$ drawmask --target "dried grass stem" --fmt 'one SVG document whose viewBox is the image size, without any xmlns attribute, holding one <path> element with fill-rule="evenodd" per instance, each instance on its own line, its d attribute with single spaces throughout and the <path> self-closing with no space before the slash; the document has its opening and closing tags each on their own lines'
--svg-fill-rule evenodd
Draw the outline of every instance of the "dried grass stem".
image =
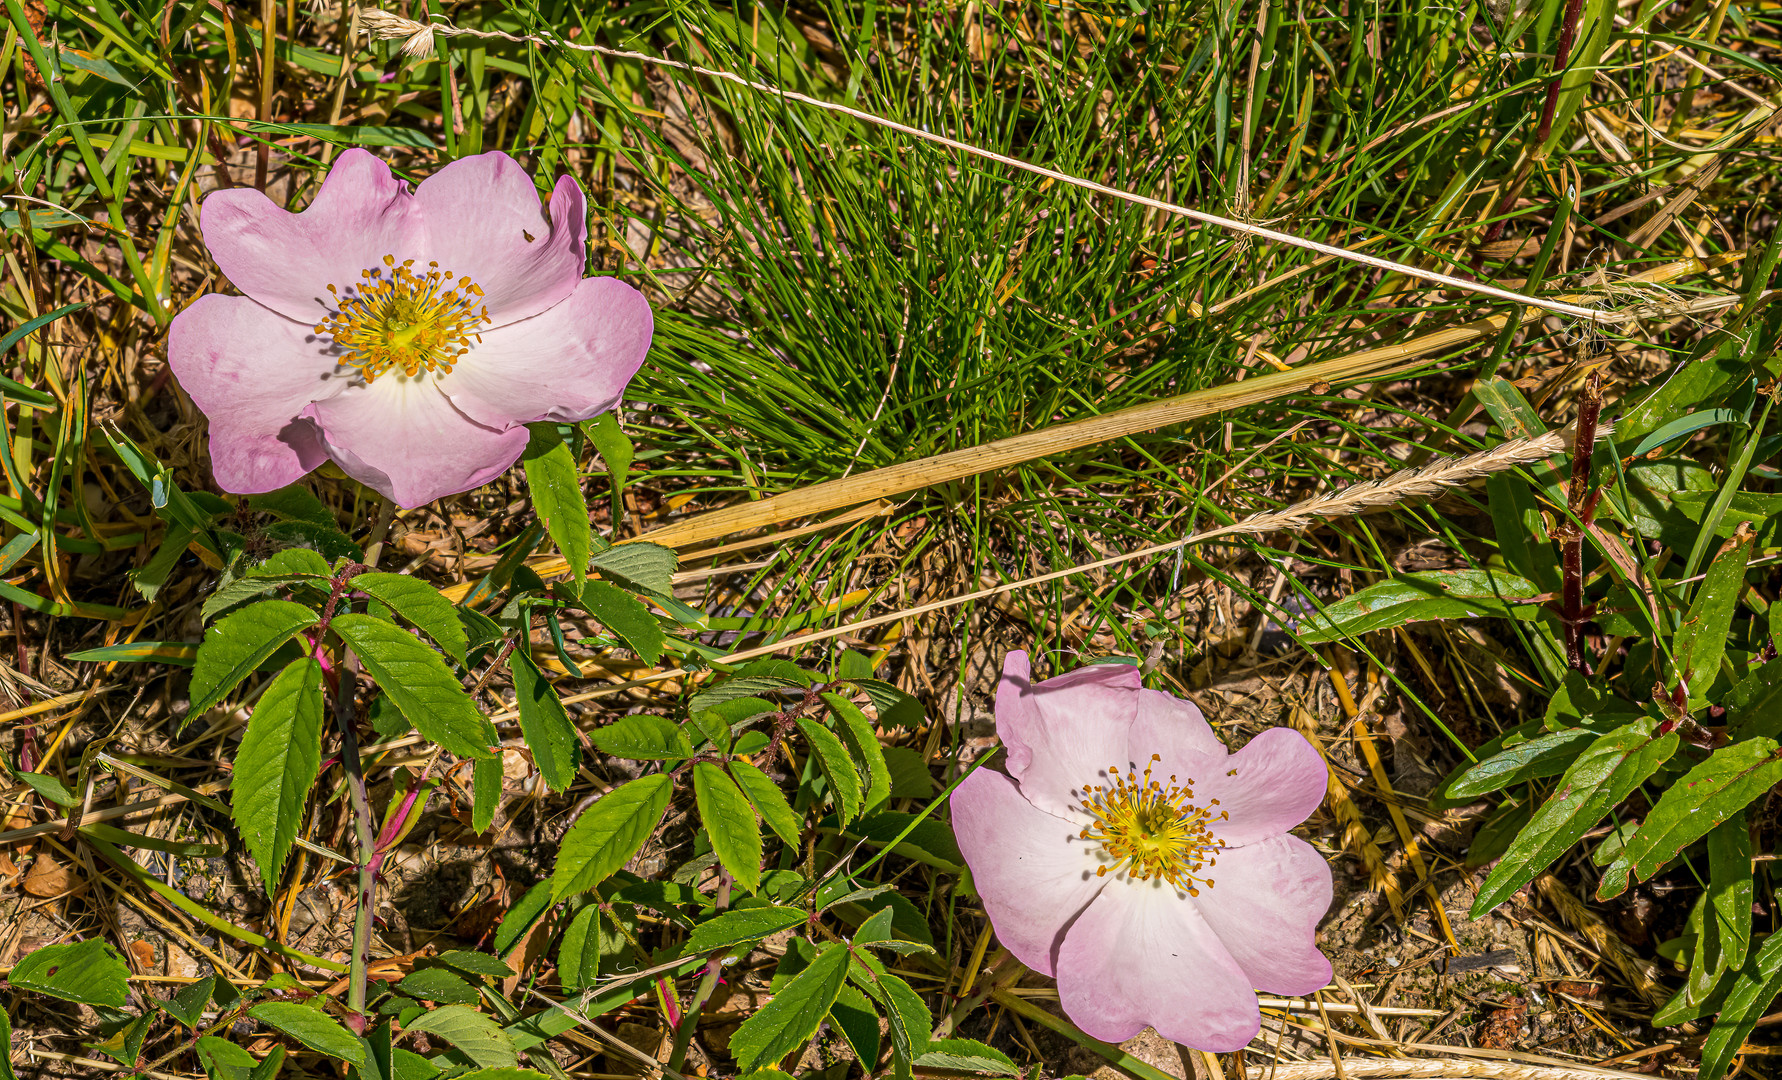
<svg viewBox="0 0 1782 1080">
<path fill-rule="evenodd" d="M 552 34 L 521 35 L 460 27 L 440 19 L 424 25 L 384 13 L 383 27 L 368 30 L 375 39 L 404 39 L 405 53 L 418 47 L 413 28 L 425 25 L 440 37 L 468 36 L 579 51 L 686 71 L 831 112 L 1076 187 L 1182 217 L 1228 231 L 1305 249 L 1441 286 L 1510 301 L 1598 323 L 1613 324 L 1624 320 L 1612 313 L 1555 299 L 1529 296 L 1479 282 L 1319 242 L 1247 222 L 1208 213 L 1067 174 L 850 107 L 752 80 L 732 72 L 639 52 L 564 40 Z M 376 10 L 364 7 L 362 15 Z"/>
<path fill-rule="evenodd" d="M 806 634 L 715 658 L 714 663 L 730 664 L 791 651 L 800 647 L 1080 574 L 1220 539 L 1304 528 L 1315 520 L 1348 517 L 1435 496 L 1476 479 L 1514 467 L 1543 461 L 1567 449 L 1573 434 L 1565 430 L 1510 441 L 1476 454 L 1434 459 L 1422 465 L 1303 501 L 1280 510 L 1261 513 L 1222 527 L 1063 569 Z M 686 674 L 673 667 L 637 679 L 564 698 L 565 705 L 591 700 Z M 1604 424 L 1597 431 L 1599 437 L 1613 429 Z"/>
<path fill-rule="evenodd" d="M 1442 1059 L 1359 1059 L 1350 1057 L 1342 1059 L 1341 1069 L 1354 1080 L 1383 1080 L 1401 1078 L 1421 1078 L 1425 1080 L 1446 1080 L 1450 1078 L 1491 1078 L 1495 1080 L 1600 1080 L 1629 1074 L 1610 1070 L 1540 1066 L 1513 1063 Z M 1301 1063 L 1284 1063 L 1252 1067 L 1248 1074 L 1256 1080 L 1322 1080 L 1338 1075 L 1335 1063 L 1329 1059 Z"/>
</svg>

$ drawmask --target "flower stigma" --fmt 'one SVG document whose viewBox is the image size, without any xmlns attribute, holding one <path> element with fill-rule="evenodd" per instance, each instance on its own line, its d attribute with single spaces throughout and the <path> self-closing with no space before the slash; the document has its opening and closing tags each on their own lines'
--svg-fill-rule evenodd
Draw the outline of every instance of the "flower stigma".
<svg viewBox="0 0 1782 1080">
<path fill-rule="evenodd" d="M 1199 886 L 1214 887 L 1213 879 L 1199 872 L 1216 864 L 1216 853 L 1227 845 L 1212 835 L 1210 822 L 1230 819 L 1227 811 L 1213 811 L 1220 801 L 1214 798 L 1205 809 L 1193 804 L 1192 778 L 1182 784 L 1171 774 L 1167 785 L 1153 778 L 1153 765 L 1162 759 L 1154 754 L 1142 773 L 1110 766 L 1111 785 L 1089 785 L 1080 804 L 1094 819 L 1078 836 L 1099 844 L 1107 861 L 1097 869 L 1097 876 L 1124 872 L 1140 880 L 1159 878 L 1192 896 L 1199 896 Z"/>
<path fill-rule="evenodd" d="M 383 256 L 384 268 L 361 270 L 361 281 L 344 296 L 334 283 L 326 287 L 339 308 L 314 328 L 317 334 L 327 334 L 344 353 L 343 364 L 359 369 L 367 384 L 393 369 L 410 378 L 427 373 L 448 374 L 473 343 L 481 341 L 479 330 L 489 319 L 481 288 L 468 278 L 429 262 L 426 272 L 415 273 L 413 259 L 398 263 L 393 255 Z"/>
</svg>

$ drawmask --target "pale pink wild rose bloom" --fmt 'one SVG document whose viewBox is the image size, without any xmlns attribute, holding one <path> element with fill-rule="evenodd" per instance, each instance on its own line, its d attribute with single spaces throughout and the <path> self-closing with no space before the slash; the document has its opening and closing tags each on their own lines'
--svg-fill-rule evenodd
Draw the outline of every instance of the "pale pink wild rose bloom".
<svg viewBox="0 0 1782 1080">
<path fill-rule="evenodd" d="M 220 486 L 233 493 L 260 493 L 287 486 L 330 457 L 348 474 L 406 508 L 483 485 L 510 468 L 528 444 L 527 422 L 583 420 L 615 407 L 648 350 L 654 325 L 649 305 L 636 289 L 612 277 L 583 277 L 587 235 L 585 195 L 572 178 L 559 179 L 544 209 L 531 176 L 513 159 L 497 151 L 448 163 L 412 189 L 364 149 L 342 153 L 309 207 L 293 215 L 249 187 L 214 192 L 200 214 L 203 238 L 217 264 L 244 296 L 206 295 L 178 315 L 171 326 L 168 363 L 209 421 L 213 470 Z"/>
<path fill-rule="evenodd" d="M 1326 985 L 1333 969 L 1314 944 L 1317 925 L 1332 901 L 1332 872 L 1311 845 L 1287 833 L 1319 806 L 1326 788 L 1326 765 L 1305 738 L 1291 729 L 1269 728 L 1231 755 L 1192 703 L 1142 687 L 1138 668 L 1124 664 L 1090 665 L 1035 684 L 1024 652 L 1008 655 L 994 708 L 997 731 L 1005 747 L 1007 774 L 982 767 L 965 778 L 951 797 L 953 827 L 999 940 L 1030 969 L 1056 978 L 1063 1012 L 1083 1031 L 1106 1042 L 1121 1043 L 1149 1025 L 1170 1040 L 1217 1053 L 1240 1049 L 1259 1033 L 1260 1016 L 1256 992 L 1305 995 Z"/>
</svg>

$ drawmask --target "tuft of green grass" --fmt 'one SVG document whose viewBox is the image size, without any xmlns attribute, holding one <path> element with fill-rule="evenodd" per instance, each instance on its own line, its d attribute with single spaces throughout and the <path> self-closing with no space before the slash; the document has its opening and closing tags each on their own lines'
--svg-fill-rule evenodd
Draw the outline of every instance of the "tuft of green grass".
<svg viewBox="0 0 1782 1080">
<path fill-rule="evenodd" d="M 0 47 L 7 125 L 0 181 L 10 253 L 0 309 L 14 326 L 66 303 L 89 304 L 21 341 L 12 374 L 80 405 L 46 429 L 15 403 L 8 529 L 116 549 L 130 529 L 82 500 L 93 418 L 110 417 L 199 488 L 207 482 L 197 419 L 169 390 L 158 339 L 173 311 L 218 282 L 198 240 L 195 207 L 215 184 L 253 184 L 298 207 L 343 146 L 367 146 L 419 177 L 449 158 L 496 149 L 579 179 L 593 196 L 596 265 L 643 286 L 658 306 L 658 343 L 629 403 L 639 506 L 696 509 L 763 496 L 1243 378 L 1252 372 L 1394 344 L 1479 313 L 1486 305 L 1346 262 L 1252 242 L 755 91 L 649 64 L 512 41 L 442 37 L 423 59 L 365 39 L 352 7 L 79 3 L 6 1 L 11 29 Z M 1510 287 L 1555 293 L 1616 280 L 1669 258 L 1746 250 L 1774 206 L 1752 97 L 1774 92 L 1776 47 L 1762 21 L 1697 5 L 1644 3 L 1623 30 L 1577 35 L 1545 140 L 1540 135 L 1564 5 L 1544 0 L 1507 25 L 1478 6 L 1261 2 L 969 4 L 643 2 L 605 6 L 529 0 L 514 4 L 413 7 L 470 29 L 566 36 L 736 72 L 1108 184 Z M 1490 372 L 1543 384 L 1547 419 L 1560 420 L 1576 382 L 1567 369 L 1608 356 L 1629 386 L 1651 378 L 1698 339 L 1703 324 L 1679 317 L 1581 336 L 1556 319 L 1427 361 L 1434 377 L 1304 395 L 1187 428 L 1154 431 L 905 496 L 888 517 L 772 548 L 767 566 L 714 583 L 713 602 L 767 620 L 769 638 L 867 588 L 877 606 L 1064 566 L 1390 469 L 1419 448 L 1485 436 L 1467 380 Z M 1208 643 L 1174 596 L 1186 579 L 1216 574 L 1265 610 L 1286 593 L 1275 567 L 1291 559 L 1352 582 L 1389 572 L 1406 537 L 1437 535 L 1458 551 L 1487 552 L 1496 542 L 1478 508 L 1414 510 L 1254 553 L 1250 572 L 1192 557 L 1053 586 L 1019 602 L 1039 652 L 1080 647 L 1195 654 Z M 47 548 L 22 564 L 41 567 L 39 610 L 74 603 Z M 1737 88 L 1664 59 L 1685 38 Z M 78 601 L 108 612 L 129 596 L 108 579 Z M 965 663 L 971 644 L 951 628 L 947 662 Z M 330 497 L 363 515 L 346 488 Z"/>
</svg>

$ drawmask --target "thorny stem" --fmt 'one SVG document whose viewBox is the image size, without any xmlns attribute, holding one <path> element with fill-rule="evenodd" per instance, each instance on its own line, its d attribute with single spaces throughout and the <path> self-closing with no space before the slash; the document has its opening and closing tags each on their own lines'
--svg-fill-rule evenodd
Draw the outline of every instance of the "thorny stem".
<svg viewBox="0 0 1782 1080">
<path fill-rule="evenodd" d="M 1583 604 L 1582 538 L 1593 520 L 1599 494 L 1590 487 L 1590 468 L 1602 402 L 1600 371 L 1593 371 L 1588 378 L 1581 398 L 1571 464 L 1567 519 L 1556 531 L 1562 542 L 1562 619 L 1568 667 L 1587 675 L 1589 671 L 1582 652 L 1583 623 L 1593 614 Z"/>
<path fill-rule="evenodd" d="M 382 499 L 378 517 L 369 535 L 365 549 L 365 561 L 369 568 L 375 568 L 379 561 L 392 522 L 397 508 L 392 500 Z"/>
<path fill-rule="evenodd" d="M 1483 245 L 1497 242 L 1502 238 L 1512 221 L 1510 217 L 1532 172 L 1533 160 L 1525 155 L 1521 166 L 1505 189 L 1494 215 L 1495 219 L 1487 228 L 1481 240 L 1481 246 L 1475 253 L 1472 265 L 1473 270 L 1476 274 L 1483 266 L 1485 255 Z"/>
<path fill-rule="evenodd" d="M 355 824 L 359 880 L 348 977 L 348 1006 L 363 1026 L 367 997 L 367 979 L 376 896 L 377 873 L 382 859 L 356 735 L 357 659 L 344 645 L 335 665 L 334 715 L 341 734 L 341 757 Z M 367 565 L 350 564 L 342 567 L 332 584 L 330 595 L 317 625 L 314 638 L 319 656 L 327 629 L 353 576 L 375 567 L 395 508 L 392 502 L 384 500 L 367 549 Z"/>
<path fill-rule="evenodd" d="M 808 709 L 814 708 L 821 700 L 821 693 L 831 688 L 833 684 L 819 684 L 806 689 L 802 700 L 788 705 L 786 709 L 768 715 L 773 727 L 768 747 L 761 759 L 765 768 L 774 769 L 779 756 L 783 739 L 797 730 L 797 719 Z"/>
<path fill-rule="evenodd" d="M 1557 43 L 1554 64 L 1554 78 L 1548 83 L 1542 114 L 1535 141 L 1537 147 L 1544 145 L 1551 131 L 1561 87 L 1562 77 L 1569 62 L 1582 12 L 1583 0 L 1567 0 L 1559 39 Z"/>
<path fill-rule="evenodd" d="M 367 976 L 375 898 L 377 853 L 372 814 L 356 736 L 356 659 L 348 652 L 337 666 L 338 683 L 334 713 L 342 738 L 342 760 L 354 816 L 358 851 L 359 886 L 349 971 L 348 1008 L 362 1016 L 366 1007 Z"/>
</svg>

